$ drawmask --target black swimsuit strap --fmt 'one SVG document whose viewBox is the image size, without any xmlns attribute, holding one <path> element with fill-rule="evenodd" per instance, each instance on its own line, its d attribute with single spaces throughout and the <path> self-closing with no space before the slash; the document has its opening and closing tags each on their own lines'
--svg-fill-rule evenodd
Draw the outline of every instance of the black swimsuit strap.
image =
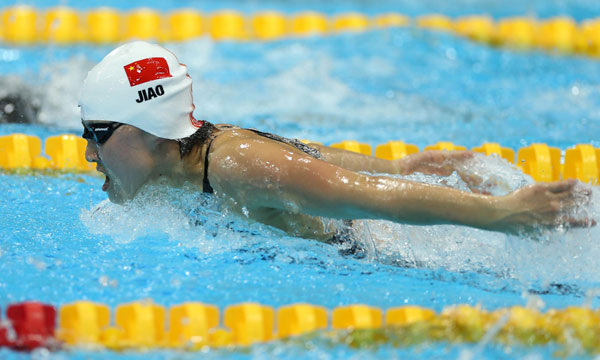
<svg viewBox="0 0 600 360">
<path fill-rule="evenodd" d="M 269 133 L 250 128 L 245 129 L 251 131 L 260 136 L 276 141 L 287 144 L 294 147 L 299 150 L 317 159 L 322 159 L 322 154 L 317 149 L 307 145 L 296 139 L 292 139 Z"/>
<path fill-rule="evenodd" d="M 214 139 L 214 137 L 213 136 L 208 144 L 206 150 L 204 162 L 204 166 L 203 187 L 203 192 L 212 194 L 214 191 L 208 179 L 208 167 L 209 163 L 208 158 L 210 148 Z"/>
<path fill-rule="evenodd" d="M 212 143 L 217 136 L 212 133 L 209 138 L 209 142 L 208 142 L 205 155 L 204 164 L 203 187 L 203 192 L 211 194 L 214 193 L 214 190 L 210 184 L 208 177 L 208 172 L 209 162 L 208 157 Z M 215 128 L 222 129 L 235 128 L 231 125 L 220 125 Z"/>
</svg>

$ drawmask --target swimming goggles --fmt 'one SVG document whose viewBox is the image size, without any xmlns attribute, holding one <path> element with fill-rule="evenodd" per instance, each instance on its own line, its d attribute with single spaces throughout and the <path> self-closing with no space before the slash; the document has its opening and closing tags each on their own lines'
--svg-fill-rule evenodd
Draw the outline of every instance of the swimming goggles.
<svg viewBox="0 0 600 360">
<path fill-rule="evenodd" d="M 82 122 L 84 129 L 82 136 L 84 139 L 91 140 L 95 141 L 99 145 L 104 143 L 108 140 L 115 130 L 123 124 L 118 122 Z"/>
</svg>

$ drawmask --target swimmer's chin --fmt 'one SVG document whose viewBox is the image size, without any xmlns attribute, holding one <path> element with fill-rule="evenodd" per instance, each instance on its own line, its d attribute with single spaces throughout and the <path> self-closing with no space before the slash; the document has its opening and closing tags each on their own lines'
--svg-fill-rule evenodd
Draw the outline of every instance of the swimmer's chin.
<svg viewBox="0 0 600 360">
<path fill-rule="evenodd" d="M 129 191 L 125 190 L 117 183 L 112 183 L 106 190 L 109 200 L 113 203 L 120 205 L 124 205 L 130 202 L 139 200 L 140 201 L 151 200 L 156 197 L 160 197 L 162 195 L 166 195 L 166 193 L 160 191 L 161 189 L 166 190 L 172 187 L 166 180 L 162 181 L 149 181 L 144 184 L 135 190 L 129 189 Z"/>
<path fill-rule="evenodd" d="M 135 194 L 132 196 L 128 196 L 121 191 L 119 191 L 113 187 L 111 186 L 106 190 L 109 199 L 111 202 L 120 205 L 122 205 L 132 200 L 135 196 Z"/>
<path fill-rule="evenodd" d="M 110 202 L 111 202 L 115 204 L 122 205 L 128 200 L 124 198 L 125 197 L 116 194 L 110 191 L 107 192 Z"/>
</svg>

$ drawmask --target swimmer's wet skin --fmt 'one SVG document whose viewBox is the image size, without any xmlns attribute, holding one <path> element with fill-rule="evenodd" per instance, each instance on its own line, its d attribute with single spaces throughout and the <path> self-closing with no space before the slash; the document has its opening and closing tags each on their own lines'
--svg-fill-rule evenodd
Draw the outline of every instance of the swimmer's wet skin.
<svg viewBox="0 0 600 360">
<path fill-rule="evenodd" d="M 199 191 L 212 192 L 233 209 L 257 221 L 280 228 L 293 235 L 326 240 L 332 237 L 331 229 L 325 229 L 320 217 L 343 219 L 381 219 L 410 224 L 460 224 L 484 229 L 511 232 L 561 225 L 576 226 L 590 226 L 595 224 L 594 219 L 577 219 L 565 216 L 574 208 L 589 200 L 591 193 L 576 186 L 577 180 L 533 184 L 505 196 L 493 196 L 414 182 L 393 177 L 369 175 L 361 172 L 400 174 L 404 175 L 416 172 L 446 176 L 457 171 L 469 186 L 476 190 L 476 180 L 460 173 L 460 165 L 473 156 L 470 152 L 425 152 L 390 161 L 314 144 L 304 147 L 298 146 L 296 141 L 257 131 L 228 125 L 216 125 L 194 119 L 190 76 L 174 55 L 160 46 L 142 42 L 132 42 L 115 49 L 90 71 L 84 83 L 80 100 L 81 114 L 87 140 L 86 159 L 97 164 L 97 169 L 106 175 L 107 180 L 103 186 L 111 201 L 119 203 L 132 199 L 143 185 L 165 178 L 172 186 L 180 186 L 187 182 L 198 185 Z M 139 101 L 142 89 L 146 95 Z"/>
</svg>

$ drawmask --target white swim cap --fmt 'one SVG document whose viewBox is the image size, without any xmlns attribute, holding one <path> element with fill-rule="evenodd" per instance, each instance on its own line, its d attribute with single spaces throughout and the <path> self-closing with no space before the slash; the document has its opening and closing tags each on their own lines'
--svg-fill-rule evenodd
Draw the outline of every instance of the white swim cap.
<svg viewBox="0 0 600 360">
<path fill-rule="evenodd" d="M 180 64 L 175 55 L 161 46 L 141 41 L 135 41 L 120 46 L 112 51 L 99 63 L 91 69 L 84 81 L 79 102 L 82 120 L 111 121 L 131 125 L 159 137 L 169 139 L 180 139 L 191 135 L 204 123 L 193 118 L 192 80 L 187 73 L 186 65 Z"/>
</svg>

